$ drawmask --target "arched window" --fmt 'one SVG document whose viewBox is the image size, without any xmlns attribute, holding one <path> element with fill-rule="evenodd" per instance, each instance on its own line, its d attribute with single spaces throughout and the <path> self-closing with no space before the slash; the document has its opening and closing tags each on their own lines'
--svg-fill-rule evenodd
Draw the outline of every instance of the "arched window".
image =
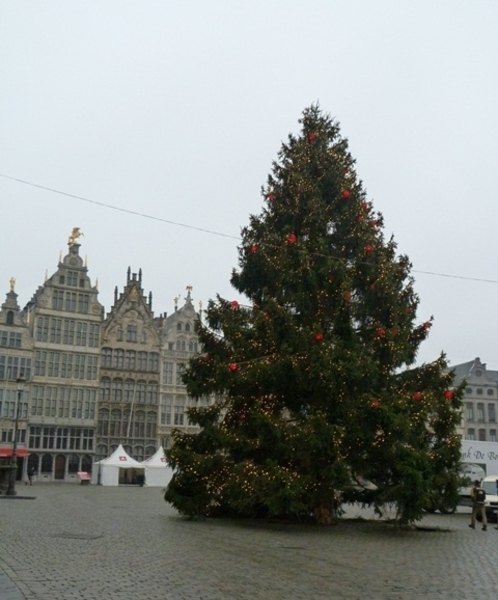
<svg viewBox="0 0 498 600">
<path fill-rule="evenodd" d="M 101 380 L 100 387 L 100 400 L 103 401 L 109 401 L 110 399 L 111 380 L 107 377 L 103 377 Z"/>
<path fill-rule="evenodd" d="M 6 320 L 6 324 L 9 325 L 13 325 L 14 323 L 14 312 L 12 311 L 8 311 L 7 313 Z"/>
<path fill-rule="evenodd" d="M 135 388 L 135 384 L 134 380 L 128 379 L 126 379 L 124 385 L 124 401 L 127 402 L 131 403 L 133 400 L 134 392 Z"/>
<path fill-rule="evenodd" d="M 27 466 L 28 470 L 30 469 L 34 469 L 36 475 L 38 473 L 39 467 L 39 456 L 36 454 L 31 453 L 33 454 L 30 454 L 28 459 Z"/>
<path fill-rule="evenodd" d="M 145 453 L 145 458 L 147 459 L 152 457 L 156 452 L 156 450 L 155 446 L 149 446 L 146 446 Z"/>
<path fill-rule="evenodd" d="M 114 437 L 120 436 L 121 410 L 114 409 L 111 413 L 110 431 L 110 435 Z"/>
<path fill-rule="evenodd" d="M 42 457 L 41 464 L 41 473 L 50 474 L 52 473 L 52 469 L 53 463 L 52 455 L 48 454 L 44 454 Z"/>
<path fill-rule="evenodd" d="M 185 330 L 186 332 L 190 332 L 191 330 L 191 328 L 190 323 L 186 323 L 185 326 Z"/>
<path fill-rule="evenodd" d="M 96 459 L 99 461 L 106 458 L 108 455 L 108 448 L 106 444 L 100 444 L 97 446 L 96 453 Z"/>
<path fill-rule="evenodd" d="M 124 365 L 124 357 L 125 353 L 123 349 L 118 349 L 114 351 L 113 356 L 113 365 L 112 363 L 113 368 L 122 369 Z"/>
<path fill-rule="evenodd" d="M 148 411 L 146 417 L 146 436 L 148 439 L 155 438 L 156 436 L 157 416 L 157 412 Z"/>
<path fill-rule="evenodd" d="M 106 409 L 100 409 L 98 415 L 98 436 L 109 436 L 109 411 Z"/>
<path fill-rule="evenodd" d="M 81 463 L 81 470 L 90 473 L 92 472 L 92 457 L 88 455 L 84 455 L 82 458 Z"/>
<path fill-rule="evenodd" d="M 177 331 L 182 331 L 182 324 L 183 323 L 179 322 L 177 324 Z"/>
<path fill-rule="evenodd" d="M 120 402 L 122 401 L 123 393 L 123 383 L 122 379 L 118 378 L 117 378 L 113 380 L 112 385 L 112 392 L 111 397 L 112 401 L 116 402 Z"/>
<path fill-rule="evenodd" d="M 72 474 L 76 474 L 80 469 L 79 468 L 79 456 L 75 454 L 70 454 L 68 460 L 68 473 Z"/>
<path fill-rule="evenodd" d="M 132 448 L 129 444 L 123 446 L 123 447 L 126 453 L 131 456 L 132 454 Z"/>
<path fill-rule="evenodd" d="M 134 437 L 139 438 L 143 438 L 145 435 L 145 411 L 137 411 L 135 418 Z"/>
<path fill-rule="evenodd" d="M 130 370 L 135 370 L 136 360 L 136 351 L 132 350 L 126 350 L 125 355 L 125 361 L 124 365 L 125 369 Z"/>
<path fill-rule="evenodd" d="M 111 368 L 112 364 L 112 349 L 110 348 L 102 348 L 102 353 L 101 364 L 103 368 Z"/>
<path fill-rule="evenodd" d="M 132 457 L 136 460 L 140 462 L 144 460 L 144 447 L 140 445 L 135 445 L 134 450 Z"/>
<path fill-rule="evenodd" d="M 149 382 L 147 385 L 147 404 L 156 405 L 158 400 L 158 386 L 157 382 Z"/>
<path fill-rule="evenodd" d="M 146 399 L 146 382 L 142 380 L 141 380 L 137 382 L 135 400 L 138 403 L 145 403 Z"/>
</svg>

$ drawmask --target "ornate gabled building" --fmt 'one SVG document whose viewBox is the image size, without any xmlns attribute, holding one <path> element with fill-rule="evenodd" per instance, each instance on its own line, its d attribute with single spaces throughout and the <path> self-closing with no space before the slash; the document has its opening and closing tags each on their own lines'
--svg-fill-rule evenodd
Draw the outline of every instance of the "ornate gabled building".
<svg viewBox="0 0 498 600">
<path fill-rule="evenodd" d="M 463 410 L 460 432 L 462 439 L 493 442 L 498 442 L 498 371 L 488 369 L 486 364 L 481 362 L 480 358 L 475 358 L 474 360 L 451 367 L 451 370 L 455 372 L 455 386 L 466 380 L 465 395 L 463 399 Z"/>
<path fill-rule="evenodd" d="M 12 444 L 14 439 L 15 423 L 16 416 L 18 416 L 17 449 L 17 460 L 18 464 L 17 479 L 21 479 L 26 473 L 26 464 L 28 432 L 29 381 L 31 377 L 32 363 L 32 349 L 33 343 L 29 328 L 24 319 L 17 301 L 18 296 L 15 291 L 15 280 L 13 277 L 10 281 L 10 291 L 6 294 L 6 298 L 0 309 L 0 460 L 10 461 L 12 456 Z M 22 391 L 17 389 L 17 378 L 24 378 L 27 382 Z M 20 398 L 20 405 L 16 404 Z"/>
<path fill-rule="evenodd" d="M 146 300 L 142 287 L 142 272 L 132 274 L 128 267 L 126 286 L 121 294 L 115 289 L 114 303 L 102 325 L 102 340 L 100 374 L 100 391 L 98 415 L 97 460 L 109 456 L 121 443 L 129 455 L 140 461 L 153 455 L 157 449 L 157 427 L 159 407 L 160 351 L 160 328 L 152 310 L 152 293 Z"/>
<path fill-rule="evenodd" d="M 175 310 L 173 314 L 164 317 L 162 327 L 161 380 L 160 396 L 161 396 L 159 427 L 159 435 L 162 447 L 167 448 L 171 445 L 172 439 L 171 434 L 174 429 L 197 431 L 199 427 L 190 425 L 186 412 L 187 408 L 209 403 L 209 398 L 195 402 L 188 397 L 185 385 L 182 380 L 182 374 L 186 367 L 189 359 L 200 350 L 198 343 L 198 338 L 195 332 L 195 323 L 200 317 L 193 305 L 191 295 L 192 287 L 188 286 L 184 305 L 178 309 L 178 298 L 175 299 Z"/>
<path fill-rule="evenodd" d="M 41 285 L 23 311 L 33 339 L 33 367 L 31 371 L 29 423 L 29 450 L 28 467 L 34 469 L 38 481 L 77 481 L 77 471 L 90 470 L 95 449 L 96 425 L 96 408 L 99 388 L 98 369 L 100 350 L 100 331 L 104 307 L 99 303 L 97 285 L 92 285 L 86 265 L 79 254 L 80 246 L 78 242 L 81 232 L 76 227 L 69 238 L 67 255 L 59 262 L 56 272 Z"/>
</svg>

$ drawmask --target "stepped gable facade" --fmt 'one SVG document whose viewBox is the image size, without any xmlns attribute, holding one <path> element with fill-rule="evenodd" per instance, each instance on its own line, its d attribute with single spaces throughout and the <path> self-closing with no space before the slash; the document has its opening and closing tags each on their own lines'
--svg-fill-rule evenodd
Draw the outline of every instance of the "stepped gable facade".
<svg viewBox="0 0 498 600">
<path fill-rule="evenodd" d="M 98 299 L 98 288 L 91 282 L 86 264 L 79 254 L 80 246 L 78 239 L 82 234 L 76 227 L 68 240 L 68 253 L 59 262 L 56 272 L 40 286 L 24 310 L 24 316 L 33 340 L 33 353 L 30 385 L 29 432 L 28 444 L 29 448 L 28 468 L 34 468 L 37 481 L 76 481 L 78 471 L 91 469 L 96 437 L 96 411 L 99 387 L 98 371 L 100 350 L 100 331 L 103 314 L 103 308 Z"/>
<path fill-rule="evenodd" d="M 152 292 L 146 299 L 142 286 L 142 272 L 134 273 L 128 267 L 126 284 L 121 295 L 115 288 L 114 303 L 102 325 L 100 376 L 100 393 L 98 414 L 97 459 L 102 459 L 111 454 L 121 443 L 129 455 L 136 460 L 141 461 L 154 455 L 158 447 L 157 430 L 159 406 L 160 356 L 160 329 L 152 311 Z"/>
</svg>

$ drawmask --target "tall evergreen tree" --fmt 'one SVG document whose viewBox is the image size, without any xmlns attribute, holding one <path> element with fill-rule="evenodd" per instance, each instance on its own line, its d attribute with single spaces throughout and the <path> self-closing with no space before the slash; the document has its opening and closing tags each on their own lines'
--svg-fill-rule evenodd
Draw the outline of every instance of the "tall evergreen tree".
<svg viewBox="0 0 498 600">
<path fill-rule="evenodd" d="M 215 394 L 220 400 L 212 406 L 191 408 L 188 418 L 202 427 L 198 434 L 177 433 L 167 456 L 177 470 L 164 496 L 184 515 L 228 514 L 257 517 L 315 518 L 319 523 L 329 523 L 344 501 L 369 501 L 380 511 L 385 504 L 394 505 L 401 522 L 412 522 L 421 516 L 423 509 L 436 504 L 451 505 L 457 498 L 460 445 L 455 429 L 460 417 L 462 388 L 451 389 L 453 378 L 442 355 L 433 363 L 415 366 L 416 352 L 431 328 L 432 320 L 417 321 L 418 298 L 414 291 L 409 257 L 397 254 L 394 239 L 384 240 L 382 215 L 375 212 L 355 173 L 355 163 L 336 122 L 314 105 L 303 112 L 301 133 L 283 144 L 263 192 L 265 204 L 260 215 L 250 217 L 249 225 L 242 230 L 238 269 L 232 273 L 231 285 L 248 299 L 247 305 L 220 298 L 210 302 L 198 332 L 205 353 L 192 359 L 184 376 L 189 396 L 198 399 Z"/>
</svg>

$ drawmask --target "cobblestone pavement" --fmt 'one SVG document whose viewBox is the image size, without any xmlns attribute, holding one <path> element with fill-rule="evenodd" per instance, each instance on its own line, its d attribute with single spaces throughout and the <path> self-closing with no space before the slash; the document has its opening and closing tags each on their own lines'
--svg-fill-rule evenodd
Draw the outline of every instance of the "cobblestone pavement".
<svg viewBox="0 0 498 600">
<path fill-rule="evenodd" d="M 0 501 L 0 600 L 334 600 L 385 600 L 442 599 L 495 600 L 498 596 L 498 532 L 491 523 L 487 532 L 469 529 L 469 512 L 450 515 L 427 515 L 416 531 L 397 530 L 385 522 L 371 521 L 367 512 L 352 507 L 338 525 L 326 528 L 299 525 L 261 524 L 220 520 L 186 521 L 162 500 L 162 491 L 156 488 L 108 487 L 51 484 L 35 486 L 29 490 L 38 499 L 29 501 L 4 499 Z"/>
</svg>

